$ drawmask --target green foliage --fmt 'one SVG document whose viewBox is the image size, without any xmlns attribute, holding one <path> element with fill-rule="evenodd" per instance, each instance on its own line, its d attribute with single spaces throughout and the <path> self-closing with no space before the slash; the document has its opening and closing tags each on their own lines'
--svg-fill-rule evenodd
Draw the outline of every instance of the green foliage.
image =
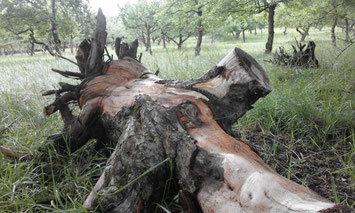
<svg viewBox="0 0 355 213">
<path fill-rule="evenodd" d="M 310 26 L 317 28 L 321 28 L 328 25 L 328 26 L 332 24 L 335 18 L 339 19 L 339 23 L 344 23 L 345 18 L 354 19 L 354 12 L 353 12 L 355 8 L 353 4 L 350 4 L 351 1 L 343 0 L 325 0 L 321 1 L 313 0 L 298 0 L 296 1 L 290 1 L 285 3 L 280 6 L 276 14 L 276 22 L 277 26 L 288 27 L 297 27 L 304 28 Z"/>
<path fill-rule="evenodd" d="M 159 4 L 157 1 L 150 2 L 142 1 L 138 2 L 140 3 L 132 4 L 126 4 L 121 10 L 120 16 L 124 25 L 127 29 L 131 30 L 133 37 L 137 37 L 144 33 L 150 33 L 149 36 L 153 32 L 157 30 L 158 25 L 158 21 L 155 16 L 158 12 Z"/>
<path fill-rule="evenodd" d="M 33 1 L 19 0 L 17 1 L 0 1 L 0 33 L 3 31 L 7 32 L 7 39 L 0 38 L 0 42 L 12 39 L 21 39 L 28 42 L 31 33 L 37 40 L 46 42 L 48 44 L 51 39 L 51 15 L 50 0 L 35 0 Z M 58 30 L 60 34 L 60 39 L 64 41 L 77 36 L 87 37 L 92 34 L 92 31 L 94 22 L 94 18 L 90 11 L 86 1 L 74 0 L 70 0 L 66 1 L 62 0 L 57 0 L 57 15 L 56 19 L 58 23 Z"/>
<path fill-rule="evenodd" d="M 139 1 L 138 3 L 132 4 L 126 4 L 121 10 L 120 16 L 123 24 L 130 33 L 132 39 L 139 38 L 142 43 L 146 46 L 146 51 L 151 51 L 151 42 L 152 34 L 159 29 L 158 25 L 158 21 L 156 15 L 158 13 L 159 5 L 159 1 Z"/>
<path fill-rule="evenodd" d="M 186 41 L 196 30 L 196 14 L 193 12 L 187 12 L 182 9 L 187 6 L 183 2 L 179 1 L 174 2 L 166 1 L 161 5 L 160 13 L 157 14 L 157 17 L 160 30 L 162 34 L 170 39 L 180 48 L 181 48 L 182 43 Z"/>
</svg>

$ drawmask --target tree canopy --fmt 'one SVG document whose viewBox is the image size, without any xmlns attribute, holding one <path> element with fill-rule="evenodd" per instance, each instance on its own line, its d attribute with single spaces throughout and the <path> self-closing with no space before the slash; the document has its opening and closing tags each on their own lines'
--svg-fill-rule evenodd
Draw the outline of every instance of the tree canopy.
<svg viewBox="0 0 355 213">
<path fill-rule="evenodd" d="M 92 33 L 91 30 L 94 23 L 94 15 L 89 11 L 88 1 L 74 0 L 35 0 L 31 1 L 25 0 L 20 0 L 14 1 L 10 0 L 0 1 L 0 19 L 1 29 L 9 32 L 4 40 L 21 39 L 25 41 L 29 41 L 31 54 L 34 54 L 34 44 L 48 44 L 48 48 L 50 47 L 55 48 L 57 52 L 61 52 L 56 46 L 60 47 L 61 46 L 65 47 L 65 42 L 68 40 L 78 36 L 87 37 Z"/>
<path fill-rule="evenodd" d="M 196 37 L 195 56 L 200 54 L 203 38 L 207 35 L 213 39 L 214 36 L 228 36 L 240 39 L 244 42 L 247 40 L 246 31 L 257 33 L 257 29 L 267 28 L 268 32 L 265 48 L 265 52 L 271 52 L 273 48 L 274 27 L 280 27 L 289 28 L 294 28 L 301 34 L 301 42 L 306 38 L 311 27 L 321 29 L 328 26 L 334 46 L 339 39 L 348 42 L 352 42 L 355 23 L 355 0 L 326 0 L 322 1 L 314 0 L 209 0 L 151 0 L 149 1 L 140 1 L 124 5 L 116 17 L 108 17 L 108 31 L 109 39 L 113 45 L 115 36 L 128 37 L 132 40 L 136 38 L 145 46 L 146 51 L 152 52 L 151 43 L 156 41 L 161 42 L 171 41 L 180 49 L 189 38 Z M 89 38 L 94 21 L 94 15 L 90 12 L 88 0 L 84 1 L 78 0 L 5 0 L 0 2 L 0 28 L 1 42 L 21 39 L 26 43 L 33 54 L 35 44 L 45 43 L 58 52 L 61 51 L 55 47 L 65 48 L 68 44 L 72 47 L 73 39 Z M 345 36 L 337 38 L 335 32 L 336 27 L 340 28 L 345 32 Z"/>
</svg>

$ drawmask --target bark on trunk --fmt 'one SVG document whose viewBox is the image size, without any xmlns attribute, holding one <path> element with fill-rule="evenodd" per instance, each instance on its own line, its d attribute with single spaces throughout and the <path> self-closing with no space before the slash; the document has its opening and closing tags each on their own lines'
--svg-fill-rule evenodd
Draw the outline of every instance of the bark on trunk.
<svg viewBox="0 0 355 213">
<path fill-rule="evenodd" d="M 146 51 L 149 51 L 149 54 L 152 55 L 151 42 L 151 34 L 150 30 L 147 30 L 146 46 Z"/>
<path fill-rule="evenodd" d="M 183 39 L 183 35 L 180 33 L 178 37 L 178 40 L 177 40 L 173 37 L 168 36 L 168 34 L 164 33 L 164 37 L 165 37 L 172 41 L 177 45 L 177 49 L 180 50 L 181 50 L 182 46 L 183 43 L 192 35 L 191 33 L 187 33 L 186 37 L 184 38 Z"/>
<path fill-rule="evenodd" d="M 162 35 L 163 47 L 165 50 L 166 46 L 166 39 L 164 35 Z"/>
<path fill-rule="evenodd" d="M 307 26 L 306 26 L 304 30 L 303 31 L 303 32 L 298 28 L 295 29 L 302 35 L 300 41 L 300 42 L 304 42 L 305 39 L 309 34 L 310 25 L 309 25 Z"/>
<path fill-rule="evenodd" d="M 178 194 L 185 212 L 273 212 L 313 212 L 334 207 L 334 204 L 322 198 L 310 190 L 279 175 L 264 163 L 249 145 L 230 136 L 232 124 L 247 112 L 258 99 L 267 95 L 270 91 L 269 81 L 263 68 L 250 56 L 240 49 L 235 48 L 213 68 L 200 78 L 188 81 L 162 80 L 144 67 L 131 52 L 136 53 L 138 41 L 125 49 L 123 44 L 117 45 L 119 60 L 107 63 L 95 77 L 85 75 L 82 84 L 75 86 L 62 83 L 62 90 L 50 93 L 58 95 L 56 101 L 45 109 L 48 115 L 59 109 L 64 122 L 63 134 L 52 138 L 54 148 L 59 151 L 71 153 L 86 143 L 89 139 L 96 138 L 109 150 L 114 149 L 107 163 L 104 171 L 83 205 L 88 210 L 108 212 L 153 212 L 157 209 L 155 204 L 168 194 L 173 196 Z M 90 48 L 90 43 L 84 41 L 80 46 L 77 57 L 79 65 L 92 62 L 95 48 Z M 66 104 L 76 99 L 81 110 L 78 117 L 74 117 Z M 103 34 L 95 31 L 94 40 Z"/>
<path fill-rule="evenodd" d="M 242 29 L 242 34 L 243 42 L 244 44 L 246 40 L 245 35 L 245 29 Z"/>
<path fill-rule="evenodd" d="M 145 32 L 142 32 L 141 39 L 142 42 L 146 49 L 144 50 L 147 51 L 147 46 L 146 39 L 144 33 Z"/>
<path fill-rule="evenodd" d="M 52 15 L 50 19 L 51 21 L 52 30 L 51 28 L 54 44 L 54 48 L 57 54 L 61 55 L 61 53 L 60 49 L 61 43 L 59 39 L 59 35 L 58 30 L 56 16 L 57 11 L 56 10 L 56 0 L 51 0 L 51 3 Z"/>
<path fill-rule="evenodd" d="M 211 36 L 211 44 L 215 43 L 214 42 L 214 31 L 212 29 Z"/>
<path fill-rule="evenodd" d="M 331 38 L 333 46 L 336 46 L 336 37 L 335 30 L 337 23 L 337 18 L 338 17 L 334 18 L 333 23 L 331 29 Z"/>
<path fill-rule="evenodd" d="M 202 7 L 198 7 L 197 16 L 198 14 L 198 19 L 197 26 L 198 32 L 197 41 L 195 49 L 195 56 L 201 55 L 200 54 L 202 41 L 203 35 L 203 30 L 204 32 L 202 25 Z"/>
<path fill-rule="evenodd" d="M 65 53 L 66 47 L 66 43 L 67 42 L 63 41 L 62 50 L 63 53 Z"/>
<path fill-rule="evenodd" d="M 237 40 L 240 36 L 240 31 L 236 32 L 232 32 L 233 37 Z"/>
<path fill-rule="evenodd" d="M 35 45 L 32 39 L 30 39 L 30 55 L 33 56 L 34 55 L 34 51 Z"/>
<path fill-rule="evenodd" d="M 268 37 L 267 42 L 265 46 L 266 49 L 265 50 L 266 53 L 271 53 L 272 51 L 273 46 L 274 32 L 274 19 L 275 11 L 277 4 L 271 4 L 268 9 Z"/>
<path fill-rule="evenodd" d="M 73 36 L 70 36 L 70 49 L 71 53 L 74 53 L 74 47 L 73 40 Z"/>
<path fill-rule="evenodd" d="M 349 21 L 347 17 L 345 19 L 345 40 L 348 44 L 350 42 L 349 27 Z"/>
</svg>

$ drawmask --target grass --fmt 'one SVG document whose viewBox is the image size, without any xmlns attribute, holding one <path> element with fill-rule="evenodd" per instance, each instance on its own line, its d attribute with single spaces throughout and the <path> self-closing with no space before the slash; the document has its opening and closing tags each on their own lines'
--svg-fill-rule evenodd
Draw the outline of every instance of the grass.
<svg viewBox="0 0 355 213">
<path fill-rule="evenodd" d="M 204 38 L 201 55 L 197 57 L 194 56 L 195 39 L 188 40 L 179 52 L 171 42 L 166 49 L 154 44 L 152 56 L 144 52 L 142 63 L 152 71 L 160 68 L 160 78 L 175 79 L 189 79 L 198 77 L 207 71 L 226 55 L 235 46 L 242 48 L 258 60 L 267 71 L 274 91 L 263 99 L 259 100 L 249 112 L 234 125 L 243 139 L 251 141 L 268 164 L 284 176 L 309 187 L 331 200 L 354 206 L 355 174 L 354 162 L 355 158 L 355 63 L 354 59 L 355 47 L 350 48 L 336 60 L 339 50 L 330 45 L 329 29 L 323 31 L 313 30 L 309 38 L 317 43 L 316 54 L 321 65 L 320 69 L 307 69 L 273 66 L 263 61 L 271 56 L 264 54 L 266 31 L 257 35 L 247 35 L 246 44 L 238 40 L 215 41 L 212 45 L 209 38 Z M 53 97 L 42 97 L 41 92 L 56 87 L 59 81 L 68 81 L 49 70 L 53 68 L 77 71 L 74 65 L 44 54 L 37 54 L 32 57 L 26 55 L 0 56 L 0 130 L 9 127 L 0 133 L 0 145 L 11 149 L 34 153 L 47 136 L 59 131 L 62 127 L 59 115 L 43 116 L 43 107 L 53 101 Z M 91 153 L 84 149 L 75 152 L 71 159 L 48 163 L 47 168 L 53 176 L 48 180 L 43 172 L 38 172 L 38 162 L 33 161 L 25 162 L 11 160 L 0 154 L 0 208 L 2 212 L 34 212 L 39 211 L 72 212 L 84 211 L 81 205 L 92 188 L 103 167 L 103 157 L 98 153 Z M 298 35 L 294 30 L 289 30 L 288 35 L 283 36 L 280 29 L 276 31 L 274 48 L 283 44 L 287 50 Z M 64 176 L 59 180 L 55 175 L 58 169 Z M 67 52 L 66 57 L 75 57 Z M 7 127 L 14 121 L 13 125 Z"/>
</svg>

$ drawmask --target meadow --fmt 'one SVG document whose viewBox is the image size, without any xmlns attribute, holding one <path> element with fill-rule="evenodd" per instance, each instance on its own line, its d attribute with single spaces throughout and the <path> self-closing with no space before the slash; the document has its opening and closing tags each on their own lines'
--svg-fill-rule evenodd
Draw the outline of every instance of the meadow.
<svg viewBox="0 0 355 213">
<path fill-rule="evenodd" d="M 355 46 L 353 45 L 337 58 L 344 44 L 338 41 L 338 47 L 332 47 L 328 28 L 321 31 L 312 30 L 306 40 L 313 40 L 316 44 L 316 55 L 320 64 L 319 68 L 280 67 L 266 62 L 271 56 L 264 53 L 266 31 L 255 35 L 247 33 L 247 40 L 243 44 L 241 40 L 225 39 L 216 39 L 213 44 L 208 36 L 203 40 L 201 56 L 194 57 L 195 38 L 188 40 L 179 52 L 171 41 L 166 49 L 153 43 L 153 55 L 144 52 L 143 48 L 138 49 L 143 53 L 142 64 L 152 71 L 160 70 L 159 77 L 166 79 L 177 79 L 181 80 L 199 77 L 210 69 L 235 47 L 241 48 L 254 57 L 265 69 L 268 73 L 273 91 L 265 98 L 259 100 L 249 112 L 233 126 L 241 139 L 249 141 L 271 167 L 284 176 L 308 187 L 334 202 L 355 207 Z M 31 57 L 26 55 L 0 56 L 0 146 L 19 151 L 35 154 L 38 147 L 45 141 L 46 137 L 61 130 L 62 123 L 58 114 L 47 117 L 43 116 L 43 107 L 49 104 L 55 97 L 45 97 L 40 94 L 57 86 L 58 82 L 68 80 L 50 71 L 52 67 L 62 70 L 78 71 L 75 65 L 42 53 Z M 65 176 L 59 181 L 54 177 L 47 179 L 35 169 L 38 163 L 33 160 L 24 161 L 7 158 L 0 153 L 0 212 L 36 212 L 40 211 L 61 212 L 85 212 L 81 205 L 97 180 L 97 176 L 103 168 L 101 156 L 94 153 L 85 157 L 70 159 L 64 164 L 52 169 L 61 171 Z M 275 33 L 274 50 L 281 45 L 291 52 L 295 37 L 300 38 L 295 30 L 289 30 L 287 35 L 283 35 L 281 29 Z M 65 52 L 66 57 L 74 59 L 74 55 Z"/>
</svg>

